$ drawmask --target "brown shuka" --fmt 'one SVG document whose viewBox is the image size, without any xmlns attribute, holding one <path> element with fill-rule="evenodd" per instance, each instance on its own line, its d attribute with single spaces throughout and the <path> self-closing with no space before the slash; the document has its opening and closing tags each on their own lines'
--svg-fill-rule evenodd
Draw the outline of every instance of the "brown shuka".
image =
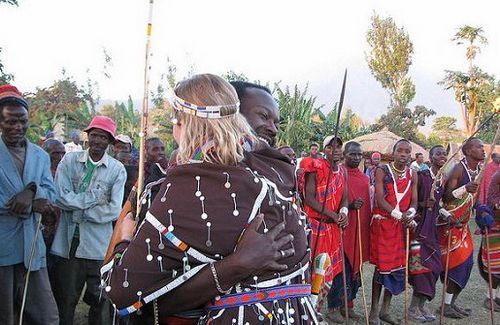
<svg viewBox="0 0 500 325">
<path fill-rule="evenodd" d="M 293 246 L 296 254 L 279 261 L 288 265 L 288 270 L 279 274 L 260 274 L 257 280 L 252 276 L 232 288 L 231 294 L 244 291 L 257 291 L 264 288 L 286 288 L 294 284 L 305 284 L 309 277 L 308 273 L 309 251 L 305 216 L 299 214 L 295 203 L 296 187 L 294 168 L 287 159 L 274 149 L 267 148 L 258 151 L 245 153 L 245 159 L 237 166 L 230 166 L 205 163 L 194 163 L 170 169 L 144 220 L 139 227 L 135 237 L 130 243 L 122 243 L 116 247 L 114 260 L 103 267 L 103 286 L 121 316 L 133 313 L 156 299 L 168 304 L 169 294 L 172 290 L 182 290 L 182 285 L 203 268 L 233 252 L 244 229 L 258 213 L 264 213 L 264 221 L 258 232 L 263 232 L 285 220 L 287 232 L 294 235 Z M 277 324 L 286 321 L 297 324 L 316 323 L 316 317 L 307 295 L 217 310 L 205 310 L 199 323 L 224 324 L 257 324 L 263 322 Z"/>
</svg>

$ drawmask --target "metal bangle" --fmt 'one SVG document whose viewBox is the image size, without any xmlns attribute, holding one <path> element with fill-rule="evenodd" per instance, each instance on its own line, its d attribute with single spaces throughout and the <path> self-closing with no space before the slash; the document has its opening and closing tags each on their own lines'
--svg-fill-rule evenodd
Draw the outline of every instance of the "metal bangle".
<svg viewBox="0 0 500 325">
<path fill-rule="evenodd" d="M 223 290 L 220 284 L 215 266 L 213 262 L 210 263 L 210 267 L 213 277 L 216 287 L 217 291 L 221 294 L 226 294 L 230 292 L 231 288 L 228 290 Z"/>
</svg>

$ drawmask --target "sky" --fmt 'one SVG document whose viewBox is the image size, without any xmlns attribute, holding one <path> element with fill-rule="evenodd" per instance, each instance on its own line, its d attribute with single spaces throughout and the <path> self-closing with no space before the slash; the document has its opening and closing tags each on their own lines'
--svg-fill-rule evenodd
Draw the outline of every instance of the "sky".
<svg viewBox="0 0 500 325">
<path fill-rule="evenodd" d="M 393 17 L 396 23 L 407 31 L 414 46 L 413 62 L 409 73 L 416 87 L 416 96 L 409 106 L 424 105 L 437 111 L 437 116 L 450 115 L 459 119 L 460 114 L 452 91 L 446 91 L 436 83 L 444 77 L 444 70 L 466 70 L 465 48 L 455 45 L 451 40 L 458 27 L 466 24 L 482 27 L 489 42 L 478 56 L 476 63 L 484 70 L 499 77 L 500 26 L 498 1 L 400 1 L 268 0 L 185 0 L 179 1 L 155 0 L 153 14 L 151 73 L 151 88 L 161 82 L 160 77 L 168 68 L 167 58 L 178 67 L 178 78 L 184 78 L 189 71 L 222 74 L 230 70 L 247 75 L 250 79 L 292 86 L 308 87 L 308 94 L 317 97 L 317 104 L 330 108 L 338 100 L 343 72 L 347 67 L 348 77 L 345 104 L 367 121 L 371 122 L 386 111 L 389 100 L 387 93 L 372 76 L 366 62 L 366 54 L 370 51 L 365 36 L 373 13 Z M 98 82 L 100 98 L 104 100 L 123 100 L 129 96 L 140 101 L 144 90 L 143 82 L 148 0 L 18 0 L 20 7 L 0 5 L 0 35 L 1 59 L 7 72 L 15 75 L 15 85 L 25 92 L 49 86 L 60 77 L 62 69 L 82 85 L 88 77 Z M 104 61 L 103 48 L 111 56 L 112 64 L 107 71 L 111 78 L 106 78 L 103 73 Z"/>
</svg>

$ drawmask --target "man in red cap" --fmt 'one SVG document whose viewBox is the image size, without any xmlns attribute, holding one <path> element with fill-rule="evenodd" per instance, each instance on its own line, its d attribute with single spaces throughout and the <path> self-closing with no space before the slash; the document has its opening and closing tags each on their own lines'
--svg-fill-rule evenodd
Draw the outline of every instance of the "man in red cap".
<svg viewBox="0 0 500 325">
<path fill-rule="evenodd" d="M 88 324 L 108 324 L 110 320 L 110 304 L 101 295 L 99 271 L 113 230 L 112 223 L 119 215 L 123 197 L 126 172 L 122 164 L 106 153 L 107 147 L 115 142 L 116 123 L 107 116 L 96 116 L 84 131 L 88 134 L 88 149 L 80 152 L 72 152 L 65 155 L 58 168 L 55 180 L 58 195 L 57 204 L 61 209 L 61 217 L 55 236 L 51 251 L 56 257 L 54 271 L 56 280 L 54 293 L 59 309 L 60 324 L 72 324 L 75 309 L 85 283 L 87 287 L 83 300 L 90 306 Z"/>
<path fill-rule="evenodd" d="M 26 289 L 26 302 L 23 316 L 26 324 L 58 324 L 57 309 L 51 290 L 46 265 L 46 250 L 42 234 L 36 235 L 36 229 L 42 214 L 52 209 L 49 202 L 55 199 L 55 190 L 50 170 L 50 158 L 42 149 L 26 140 L 25 136 L 28 125 L 28 104 L 16 87 L 4 84 L 0 89 L 0 129 L 1 133 L 0 146 L 0 289 L 2 296 L 0 307 L 0 324 L 12 325 L 17 324 L 24 291 Z M 25 278 L 29 267 L 30 274 L 29 281 L 25 288 Z"/>
</svg>

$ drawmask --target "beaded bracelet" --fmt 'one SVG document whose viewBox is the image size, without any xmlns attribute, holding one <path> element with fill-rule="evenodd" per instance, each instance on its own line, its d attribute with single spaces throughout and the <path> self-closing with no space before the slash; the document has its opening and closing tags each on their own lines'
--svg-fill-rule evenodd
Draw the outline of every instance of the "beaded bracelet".
<svg viewBox="0 0 500 325">
<path fill-rule="evenodd" d="M 227 290 L 227 291 L 222 289 L 222 288 L 220 285 L 217 273 L 213 262 L 210 263 L 210 268 L 213 276 L 217 291 L 221 294 L 225 294 L 229 293 L 231 289 Z"/>
</svg>

